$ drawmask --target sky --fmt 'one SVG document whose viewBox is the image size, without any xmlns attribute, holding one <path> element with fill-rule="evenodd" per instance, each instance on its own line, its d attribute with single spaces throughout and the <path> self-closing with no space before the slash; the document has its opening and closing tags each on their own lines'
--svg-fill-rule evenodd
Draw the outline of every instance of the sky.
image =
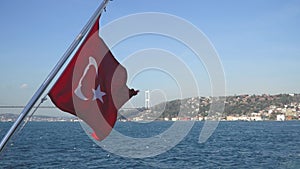
<svg viewBox="0 0 300 169">
<path fill-rule="evenodd" d="M 106 12 L 102 14 L 100 26 L 104 27 L 115 20 L 128 15 L 147 12 L 157 12 L 170 14 L 183 19 L 196 27 L 207 37 L 217 52 L 223 69 L 226 82 L 226 95 L 245 94 L 263 94 L 300 93 L 300 71 L 298 67 L 300 60 L 300 2 L 296 0 L 251 0 L 246 1 L 234 0 L 219 1 L 213 0 L 192 0 L 188 1 L 172 0 L 159 0 L 155 1 L 137 0 L 114 0 L 108 4 Z M 60 0 L 43 1 L 39 0 L 0 0 L 0 19 L 1 23 L 0 30 L 0 105 L 25 105 L 47 76 L 98 6 L 101 1 L 97 0 L 74 0 L 70 1 Z M 128 86 L 136 88 L 142 91 L 151 90 L 153 95 L 153 105 L 163 100 L 170 100 L 183 97 L 202 96 L 207 96 L 211 95 L 210 77 L 205 67 L 190 49 L 173 39 L 157 35 L 142 35 L 128 38 L 111 49 L 115 56 L 127 69 L 129 76 Z M 135 66 L 155 59 L 160 61 L 160 57 L 153 57 L 142 51 L 146 49 L 163 49 L 156 54 L 166 59 L 171 53 L 183 62 L 193 74 L 199 89 L 199 93 L 195 93 L 185 89 L 190 87 L 184 76 L 171 76 L 180 73 L 181 68 L 172 72 L 164 72 L 157 69 L 145 70 L 137 74 L 132 74 Z M 143 105 L 143 93 L 136 100 L 135 106 Z M 165 65 L 176 65 L 175 61 L 165 62 Z M 103 35 L 103 40 L 110 35 Z M 138 63 L 132 61 L 137 58 Z M 118 29 L 122 32 L 122 26 Z M 188 30 L 182 30 L 184 34 Z"/>
</svg>

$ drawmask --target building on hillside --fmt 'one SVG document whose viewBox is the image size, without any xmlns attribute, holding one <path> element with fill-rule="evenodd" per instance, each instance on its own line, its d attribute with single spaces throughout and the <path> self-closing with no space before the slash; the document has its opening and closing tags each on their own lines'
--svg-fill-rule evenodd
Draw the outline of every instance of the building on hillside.
<svg viewBox="0 0 300 169">
<path fill-rule="evenodd" d="M 276 116 L 277 121 L 285 121 L 285 115 L 281 114 L 280 114 Z"/>
</svg>

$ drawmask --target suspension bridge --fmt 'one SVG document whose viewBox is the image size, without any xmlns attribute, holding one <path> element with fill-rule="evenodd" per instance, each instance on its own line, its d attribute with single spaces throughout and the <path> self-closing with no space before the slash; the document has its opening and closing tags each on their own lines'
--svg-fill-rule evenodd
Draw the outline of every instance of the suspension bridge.
<svg viewBox="0 0 300 169">
<path fill-rule="evenodd" d="M 0 109 L 24 109 L 25 107 L 26 106 L 18 105 L 0 105 Z M 148 109 L 150 108 L 150 90 L 146 90 L 145 93 L 145 108 Z M 49 109 L 55 109 L 58 107 L 52 106 L 34 106 L 33 108 Z M 125 110 L 132 109 L 136 109 L 134 108 L 120 108 Z"/>
</svg>

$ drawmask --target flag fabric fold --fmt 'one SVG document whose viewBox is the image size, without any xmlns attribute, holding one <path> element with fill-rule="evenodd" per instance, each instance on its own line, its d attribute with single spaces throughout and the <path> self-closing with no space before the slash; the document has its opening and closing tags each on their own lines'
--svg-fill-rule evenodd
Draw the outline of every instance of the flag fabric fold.
<svg viewBox="0 0 300 169">
<path fill-rule="evenodd" d="M 99 18 L 96 22 L 69 63 L 48 94 L 55 105 L 61 110 L 77 116 L 85 122 L 92 128 L 94 132 L 92 136 L 99 141 L 104 139 L 111 131 L 116 121 L 118 109 L 126 103 L 130 98 L 139 92 L 133 89 L 129 89 L 126 84 L 127 80 L 127 71 L 115 58 L 103 40 L 99 36 Z"/>
</svg>

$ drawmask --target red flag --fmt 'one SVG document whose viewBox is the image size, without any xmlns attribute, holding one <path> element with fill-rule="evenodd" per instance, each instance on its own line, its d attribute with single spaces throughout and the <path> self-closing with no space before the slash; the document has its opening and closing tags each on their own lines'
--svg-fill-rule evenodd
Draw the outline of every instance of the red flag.
<svg viewBox="0 0 300 169">
<path fill-rule="evenodd" d="M 127 74 L 126 70 L 114 57 L 104 42 L 99 36 L 99 18 L 76 53 L 66 68 L 49 93 L 50 98 L 56 106 L 62 110 L 77 116 L 84 121 L 94 130 L 93 137 L 98 140 L 103 140 L 111 131 L 116 121 L 118 109 L 133 96 L 139 92 L 133 89 L 129 89 L 126 84 L 127 78 Z"/>
</svg>

